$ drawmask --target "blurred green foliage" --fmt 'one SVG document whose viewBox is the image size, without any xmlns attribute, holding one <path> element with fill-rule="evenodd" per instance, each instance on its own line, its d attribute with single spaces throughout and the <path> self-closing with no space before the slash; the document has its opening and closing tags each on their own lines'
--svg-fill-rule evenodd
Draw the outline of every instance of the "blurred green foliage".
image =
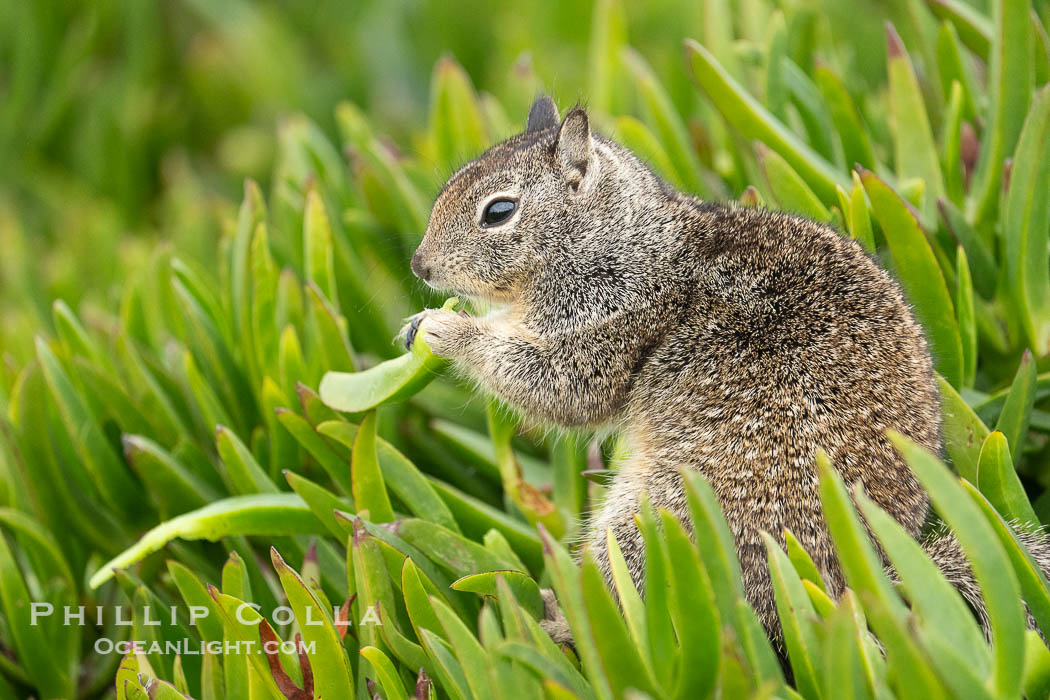
<svg viewBox="0 0 1050 700">
<path fill-rule="evenodd" d="M 192 259 L 207 262 L 244 177 L 256 178 L 266 189 L 279 149 L 273 124 L 300 112 L 329 133 L 335 133 L 335 105 L 346 98 L 361 106 L 405 152 L 417 153 L 414 135 L 427 116 L 432 69 L 441 55 L 455 56 L 477 87 L 517 117 L 540 86 L 566 105 L 580 100 L 612 115 L 631 111 L 635 96 L 619 86 L 626 77 L 613 45 L 602 46 L 590 28 L 607 24 L 609 41 L 630 40 L 661 77 L 670 99 L 681 112 L 702 114 L 703 103 L 682 67 L 680 40 L 733 27 L 710 23 L 703 4 L 663 1 L 612 8 L 612 4 L 521 2 L 500 7 L 478 0 L 451 3 L 376 0 L 254 3 L 243 0 L 180 0 L 162 3 L 112 0 L 85 3 L 3 0 L 0 7 L 0 239 L 5 254 L 0 265 L 0 345 L 8 356 L 24 361 L 33 329 L 47 324 L 50 299 L 105 306 L 115 302 L 128 271 L 142 266 L 151 249 L 162 240 Z M 804 36 L 815 31 L 840 38 L 833 45 L 859 93 L 882 80 L 881 3 L 820 1 L 799 6 L 793 15 Z M 769 38 L 771 16 L 763 4 L 743 2 L 736 20 L 740 53 L 754 53 Z M 423 162 L 428 191 L 439 184 L 451 164 L 435 158 Z"/>
<path fill-rule="evenodd" d="M 0 4 L 0 315 L 0 697 L 347 697 L 623 697 L 631 688 L 650 697 L 1048 697 L 1050 651 L 1024 624 L 1021 596 L 1041 630 L 1050 630 L 1050 587 L 1005 522 L 1050 523 L 1050 113 L 1046 2 L 709 0 L 704 3 L 528 3 L 495 10 L 485 4 L 129 2 Z M 899 277 L 928 333 L 940 375 L 948 467 L 900 437 L 894 439 L 963 545 L 989 603 L 991 644 L 944 579 L 893 520 L 863 497 L 854 505 L 831 465 L 818 458 L 822 500 L 850 590 L 831 601 L 810 558 L 790 536 L 770 538 L 769 557 L 793 680 L 790 685 L 743 594 L 731 536 L 705 481 L 689 478 L 690 518 L 699 546 L 669 514 L 642 509 L 648 595 L 642 600 L 614 553 L 612 593 L 588 557 L 578 564 L 568 554 L 582 514 L 601 497 L 618 449 L 614 439 L 519 428 L 517 419 L 448 376 L 429 382 L 440 366 L 420 340 L 403 356 L 391 340 L 405 315 L 439 303 L 408 274 L 407 260 L 425 226 L 429 200 L 451 168 L 522 126 L 529 101 L 544 88 L 564 107 L 582 98 L 599 127 L 637 150 L 671 183 L 702 196 L 793 210 L 833 224 L 862 243 Z M 312 655 L 99 653 L 95 640 L 292 640 L 297 633 L 316 645 Z M 28 624 L 33 601 L 98 609 L 133 607 L 134 626 L 63 626 L 59 615 Z M 539 628 L 541 587 L 554 587 L 577 642 L 575 651 L 559 650 Z M 207 621 L 146 624 L 145 606 L 207 607 Z M 899 589 L 886 578 L 857 508 L 898 570 Z M 243 625 L 235 613 L 244 600 L 259 604 Z"/>
</svg>

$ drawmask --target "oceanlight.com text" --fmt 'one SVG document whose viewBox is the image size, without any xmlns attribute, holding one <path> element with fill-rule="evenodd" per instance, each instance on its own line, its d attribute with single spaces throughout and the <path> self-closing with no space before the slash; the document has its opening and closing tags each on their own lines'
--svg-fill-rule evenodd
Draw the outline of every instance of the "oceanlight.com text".
<svg viewBox="0 0 1050 700">
<path fill-rule="evenodd" d="M 95 652 L 102 655 L 114 653 L 125 655 L 130 653 L 175 655 L 188 656 L 208 654 L 214 655 L 231 654 L 251 654 L 260 650 L 269 655 L 278 653 L 287 654 L 314 654 L 316 641 L 273 641 L 259 642 L 251 640 L 233 640 L 205 642 L 187 638 L 180 640 L 157 641 L 135 640 L 114 640 L 107 638 L 99 638 L 94 645 Z"/>
</svg>

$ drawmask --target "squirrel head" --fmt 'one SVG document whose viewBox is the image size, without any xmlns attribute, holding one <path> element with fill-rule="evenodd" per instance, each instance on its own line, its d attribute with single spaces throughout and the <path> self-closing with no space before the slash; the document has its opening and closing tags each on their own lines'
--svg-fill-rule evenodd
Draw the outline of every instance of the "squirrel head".
<svg viewBox="0 0 1050 700">
<path fill-rule="evenodd" d="M 411 270 L 434 288 L 490 301 L 511 302 L 521 298 L 529 284 L 568 256 L 578 260 L 588 257 L 580 247 L 603 232 L 626 229 L 626 218 L 638 209 L 635 200 L 656 177 L 626 149 L 591 132 L 589 114 L 581 107 L 572 108 L 561 121 L 553 99 L 541 94 L 531 107 L 525 131 L 494 146 L 453 174 L 436 198 L 423 240 L 412 258 Z"/>
</svg>

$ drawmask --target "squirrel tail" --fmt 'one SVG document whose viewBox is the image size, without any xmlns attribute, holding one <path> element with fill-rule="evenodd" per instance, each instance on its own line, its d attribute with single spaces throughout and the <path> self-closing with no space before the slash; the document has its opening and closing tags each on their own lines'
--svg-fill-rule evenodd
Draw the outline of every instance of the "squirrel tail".
<svg viewBox="0 0 1050 700">
<path fill-rule="evenodd" d="M 960 593 L 967 603 L 975 612 L 987 636 L 991 630 L 987 612 L 978 583 L 955 535 L 949 531 L 941 531 L 933 534 L 922 543 L 923 548 L 949 581 Z M 1041 529 L 1034 529 L 1029 526 L 1013 524 L 1014 533 L 1030 554 L 1044 575 L 1050 578 L 1050 536 Z M 1025 606 L 1029 628 L 1039 629 Z"/>
</svg>

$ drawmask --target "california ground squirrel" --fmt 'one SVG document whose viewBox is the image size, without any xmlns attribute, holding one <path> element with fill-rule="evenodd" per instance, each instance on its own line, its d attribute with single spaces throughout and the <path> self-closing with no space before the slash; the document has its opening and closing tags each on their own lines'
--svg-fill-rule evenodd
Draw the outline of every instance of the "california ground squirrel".
<svg viewBox="0 0 1050 700">
<path fill-rule="evenodd" d="M 536 419 L 564 426 L 618 425 L 629 439 L 630 453 L 586 529 L 589 546 L 607 575 L 606 528 L 614 532 L 639 589 L 644 568 L 643 542 L 634 522 L 641 494 L 684 519 L 688 511 L 679 468 L 697 469 L 710 482 L 724 511 L 739 552 L 745 593 L 774 641 L 780 634 L 761 532 L 792 532 L 812 557 L 835 595 L 845 586 L 820 508 L 814 454 L 822 447 L 847 484 L 861 483 L 867 495 L 917 537 L 929 514 L 928 497 L 883 433 L 891 427 L 933 452 L 941 450 L 939 397 L 927 343 L 898 284 L 856 243 L 826 225 L 786 213 L 705 202 L 675 191 L 627 149 L 591 131 L 587 113 L 577 106 L 560 122 L 554 102 L 544 95 L 533 104 L 525 132 L 495 146 L 454 173 L 436 199 L 425 237 L 411 260 L 412 271 L 435 288 L 506 304 L 507 309 L 478 318 L 445 311 L 425 311 L 425 341 L 481 386 Z M 948 534 L 924 546 L 978 612 L 983 612 L 979 591 L 955 539 Z M 1040 535 L 1022 535 L 1041 562 L 1050 561 L 1050 550 Z"/>
</svg>

